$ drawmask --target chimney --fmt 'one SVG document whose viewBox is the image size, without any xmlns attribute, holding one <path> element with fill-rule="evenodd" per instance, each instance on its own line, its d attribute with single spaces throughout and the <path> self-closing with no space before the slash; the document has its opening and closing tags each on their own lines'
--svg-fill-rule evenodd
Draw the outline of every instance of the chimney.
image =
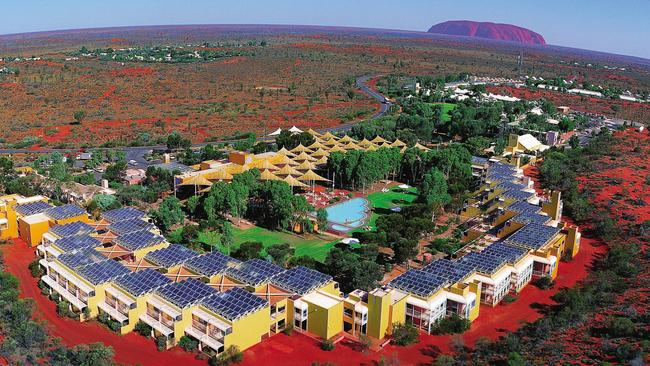
<svg viewBox="0 0 650 366">
<path fill-rule="evenodd" d="M 102 179 L 101 182 L 101 187 L 105 189 L 108 189 L 109 188 L 109 184 L 107 179 Z"/>
</svg>

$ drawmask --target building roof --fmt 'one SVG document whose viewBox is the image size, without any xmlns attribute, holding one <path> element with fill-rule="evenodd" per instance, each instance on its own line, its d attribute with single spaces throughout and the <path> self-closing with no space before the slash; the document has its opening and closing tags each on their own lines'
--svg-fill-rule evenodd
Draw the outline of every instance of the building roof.
<svg viewBox="0 0 650 366">
<path fill-rule="evenodd" d="M 125 207 L 121 208 L 108 211 L 102 214 L 102 218 L 109 222 L 113 223 L 126 220 L 137 218 L 141 218 L 145 216 L 145 213 L 142 211 L 132 207 Z"/>
<path fill-rule="evenodd" d="M 219 293 L 206 299 L 203 303 L 204 306 L 230 321 L 234 321 L 246 315 L 255 312 L 269 305 L 267 301 L 259 297 L 254 295 L 243 289 L 239 288 L 234 288 L 230 290 L 222 293 Z"/>
<path fill-rule="evenodd" d="M 151 223 L 140 218 L 134 218 L 116 222 L 109 225 L 108 229 L 117 235 L 123 235 L 135 232 L 144 230 L 149 231 L 155 229 L 155 225 Z"/>
<path fill-rule="evenodd" d="M 442 288 L 448 285 L 449 281 L 446 279 L 438 276 L 432 275 L 430 273 L 420 270 L 411 269 L 389 282 L 388 286 L 405 292 L 426 298 L 434 294 Z"/>
<path fill-rule="evenodd" d="M 70 252 L 75 251 L 81 249 L 91 248 L 95 248 L 101 246 L 102 242 L 96 238 L 89 236 L 86 233 L 81 235 L 73 236 L 67 236 L 56 240 L 55 245 L 59 248 L 64 252 Z"/>
<path fill-rule="evenodd" d="M 508 237 L 505 241 L 510 244 L 524 247 L 536 250 L 541 248 L 545 245 L 559 233 L 560 229 L 556 227 L 549 226 L 536 223 L 531 223 L 526 225 Z"/>
<path fill-rule="evenodd" d="M 82 208 L 76 205 L 72 204 L 67 204 L 60 206 L 54 207 L 49 209 L 44 212 L 47 216 L 54 220 L 63 220 L 80 216 L 86 215 L 86 211 Z"/>
<path fill-rule="evenodd" d="M 107 258 L 95 249 L 91 248 L 83 248 L 73 252 L 61 254 L 57 259 L 63 264 L 73 270 L 90 264 L 97 263 L 107 260 Z"/>
<path fill-rule="evenodd" d="M 171 244 L 170 246 L 150 252 L 145 257 L 146 260 L 159 266 L 166 268 L 170 268 L 180 264 L 192 258 L 199 256 L 199 254 L 192 250 L 184 246 L 176 244 Z"/>
<path fill-rule="evenodd" d="M 159 244 L 165 242 L 165 238 L 161 236 L 146 230 L 138 231 L 119 236 L 115 240 L 118 245 L 122 246 L 127 249 L 133 251 L 148 247 Z"/>
<path fill-rule="evenodd" d="M 208 253 L 192 258 L 183 263 L 184 267 L 200 275 L 209 277 L 226 272 L 228 268 L 238 265 L 240 261 L 216 251 Z"/>
<path fill-rule="evenodd" d="M 231 277 L 248 285 L 256 286 L 267 282 L 274 276 L 285 271 L 286 270 L 266 260 L 258 259 L 251 259 L 236 266 L 228 269 L 227 274 Z"/>
<path fill-rule="evenodd" d="M 77 271 L 80 276 L 94 285 L 98 285 L 109 281 L 123 275 L 131 273 L 129 269 L 116 261 L 108 259 L 107 260 L 87 265 L 78 269 Z"/>
<path fill-rule="evenodd" d="M 140 271 L 130 273 L 117 279 L 115 283 L 127 292 L 136 298 L 145 294 L 152 292 L 161 287 L 171 283 L 172 281 L 164 275 L 157 271 L 151 268 Z"/>
<path fill-rule="evenodd" d="M 26 203 L 28 204 L 19 205 L 15 207 L 16 212 L 24 216 L 28 216 L 44 212 L 49 209 L 53 207 L 49 204 L 45 202 L 41 201 L 35 201 L 37 202 Z"/>
<path fill-rule="evenodd" d="M 159 288 L 155 293 L 180 308 L 185 308 L 191 305 L 196 304 L 218 293 L 217 291 L 199 280 L 190 278 L 184 281 L 175 283 Z"/>
<path fill-rule="evenodd" d="M 50 232 L 55 235 L 61 238 L 69 236 L 76 236 L 85 234 L 89 234 L 95 232 L 95 228 L 88 224 L 84 222 L 80 221 L 73 222 L 61 225 L 57 225 L 50 228 Z"/>
<path fill-rule="evenodd" d="M 299 266 L 275 275 L 271 280 L 275 285 L 283 289 L 296 293 L 300 295 L 304 295 L 314 290 L 319 288 L 332 281 L 332 277 L 312 269 L 301 266 Z"/>
</svg>

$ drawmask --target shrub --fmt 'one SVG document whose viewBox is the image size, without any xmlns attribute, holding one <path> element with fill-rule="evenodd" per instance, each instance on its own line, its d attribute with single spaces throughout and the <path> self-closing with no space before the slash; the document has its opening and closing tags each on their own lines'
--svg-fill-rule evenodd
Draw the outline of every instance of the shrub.
<svg viewBox="0 0 650 366">
<path fill-rule="evenodd" d="M 167 347 L 167 337 L 160 335 L 162 336 L 157 336 L 155 339 L 156 346 L 159 352 L 160 351 L 164 351 Z"/>
<path fill-rule="evenodd" d="M 293 331 L 293 327 L 291 325 L 287 325 L 287 327 L 282 331 L 285 335 L 290 336 L 292 335 Z"/>
<path fill-rule="evenodd" d="M 631 319 L 623 317 L 614 317 L 608 321 L 607 328 L 607 333 L 612 337 L 618 338 L 619 337 L 627 337 L 632 336 L 636 333 L 635 324 Z"/>
<path fill-rule="evenodd" d="M 217 356 L 210 359 L 208 364 L 211 366 L 226 366 L 238 363 L 243 360 L 243 354 L 237 346 L 231 345 L 221 354 Z"/>
<path fill-rule="evenodd" d="M 469 329 L 470 325 L 470 321 L 466 318 L 462 318 L 456 314 L 454 314 L 450 317 L 444 318 L 439 321 L 432 329 L 432 333 L 437 334 L 457 334 L 462 333 Z"/>
<path fill-rule="evenodd" d="M 32 261 L 28 266 L 31 275 L 35 278 L 40 278 L 44 273 L 39 263 L 39 259 L 35 259 L 37 260 Z"/>
<path fill-rule="evenodd" d="M 103 324 L 108 324 L 109 320 L 109 318 L 107 314 L 102 312 L 97 317 L 97 321 Z"/>
<path fill-rule="evenodd" d="M 62 302 L 58 302 L 56 308 L 57 314 L 60 316 L 65 317 L 69 316 L 70 311 L 69 308 L 70 304 L 66 301 L 60 301 Z"/>
<path fill-rule="evenodd" d="M 418 336 L 418 331 L 413 325 L 409 324 L 395 324 L 393 328 L 392 343 L 401 346 L 405 346 L 417 342 Z"/>
<path fill-rule="evenodd" d="M 510 294 L 506 294 L 503 299 L 503 303 L 504 302 L 508 304 L 513 302 L 517 300 L 517 297 Z"/>
<path fill-rule="evenodd" d="M 533 283 L 539 288 L 542 289 L 549 289 L 553 287 L 554 283 L 551 277 L 549 276 L 543 276 L 539 278 Z"/>
<path fill-rule="evenodd" d="M 195 350 L 198 346 L 198 342 L 195 340 L 191 338 L 186 336 L 182 336 L 179 342 L 179 346 L 182 348 L 186 351 L 190 352 Z"/>
<path fill-rule="evenodd" d="M 323 340 L 320 345 L 320 348 L 325 351 L 330 351 L 334 350 L 335 346 L 335 345 L 332 341 L 328 340 Z"/>
<path fill-rule="evenodd" d="M 120 322 L 112 320 L 111 319 L 108 323 L 108 327 L 112 330 L 114 331 L 118 331 L 122 326 L 122 325 Z"/>
<path fill-rule="evenodd" d="M 134 326 L 134 331 L 141 335 L 145 337 L 151 337 L 152 327 L 142 321 L 140 321 Z"/>
</svg>

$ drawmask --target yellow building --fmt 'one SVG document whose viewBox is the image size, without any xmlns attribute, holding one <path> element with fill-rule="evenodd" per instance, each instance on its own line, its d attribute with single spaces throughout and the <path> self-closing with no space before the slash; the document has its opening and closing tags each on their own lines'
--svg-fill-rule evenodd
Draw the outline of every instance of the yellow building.
<svg viewBox="0 0 650 366">
<path fill-rule="evenodd" d="M 293 324 L 293 329 L 302 332 L 307 332 L 324 339 L 330 339 L 343 331 L 343 299 L 337 284 L 330 276 L 302 266 L 298 266 L 275 275 L 271 280 L 274 285 L 288 293 L 287 322 Z"/>
<path fill-rule="evenodd" d="M 151 297 L 153 292 L 171 283 L 169 279 L 159 272 L 152 269 L 144 269 L 144 270 L 127 274 L 118 278 L 112 283 L 104 287 L 105 294 L 103 302 L 98 303 L 99 311 L 105 313 L 112 319 L 121 323 L 120 333 L 125 334 L 132 331 L 141 318 L 146 313 L 147 305 L 146 307 L 147 299 Z"/>
<path fill-rule="evenodd" d="M 356 290 L 350 293 L 344 302 L 344 331 L 353 336 L 365 335 L 380 340 L 391 334 L 392 330 L 394 324 L 402 324 L 405 320 L 406 304 L 407 294 L 394 289 L 377 288 L 369 292 L 361 290 Z"/>
<path fill-rule="evenodd" d="M 78 221 L 86 222 L 90 221 L 88 215 L 84 209 L 78 206 L 71 204 L 53 207 L 42 201 L 37 201 L 29 204 L 16 206 L 19 236 L 30 246 L 35 246 L 39 245 L 44 234 L 48 232 L 51 226 L 62 225 Z"/>
<path fill-rule="evenodd" d="M 20 195 L 13 194 L 13 195 L 0 196 L 0 239 L 7 239 L 19 237 L 18 222 L 19 213 L 15 210 L 19 206 L 23 206 L 23 208 L 27 205 L 37 203 L 35 202 L 47 203 L 47 198 L 43 196 L 35 196 L 27 198 Z M 48 209 L 51 206 L 47 205 Z"/>
</svg>

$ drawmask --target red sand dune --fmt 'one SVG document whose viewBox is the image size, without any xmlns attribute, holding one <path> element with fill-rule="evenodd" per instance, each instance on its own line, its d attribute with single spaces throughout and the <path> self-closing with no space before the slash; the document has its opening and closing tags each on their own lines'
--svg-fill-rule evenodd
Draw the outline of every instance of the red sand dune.
<svg viewBox="0 0 650 366">
<path fill-rule="evenodd" d="M 458 21 L 449 21 L 437 24 L 431 27 L 428 31 L 430 33 L 473 37 L 530 44 L 534 44 L 545 45 L 546 43 L 543 36 L 531 30 L 513 25 L 487 22 L 480 22 L 460 20 Z"/>
</svg>

